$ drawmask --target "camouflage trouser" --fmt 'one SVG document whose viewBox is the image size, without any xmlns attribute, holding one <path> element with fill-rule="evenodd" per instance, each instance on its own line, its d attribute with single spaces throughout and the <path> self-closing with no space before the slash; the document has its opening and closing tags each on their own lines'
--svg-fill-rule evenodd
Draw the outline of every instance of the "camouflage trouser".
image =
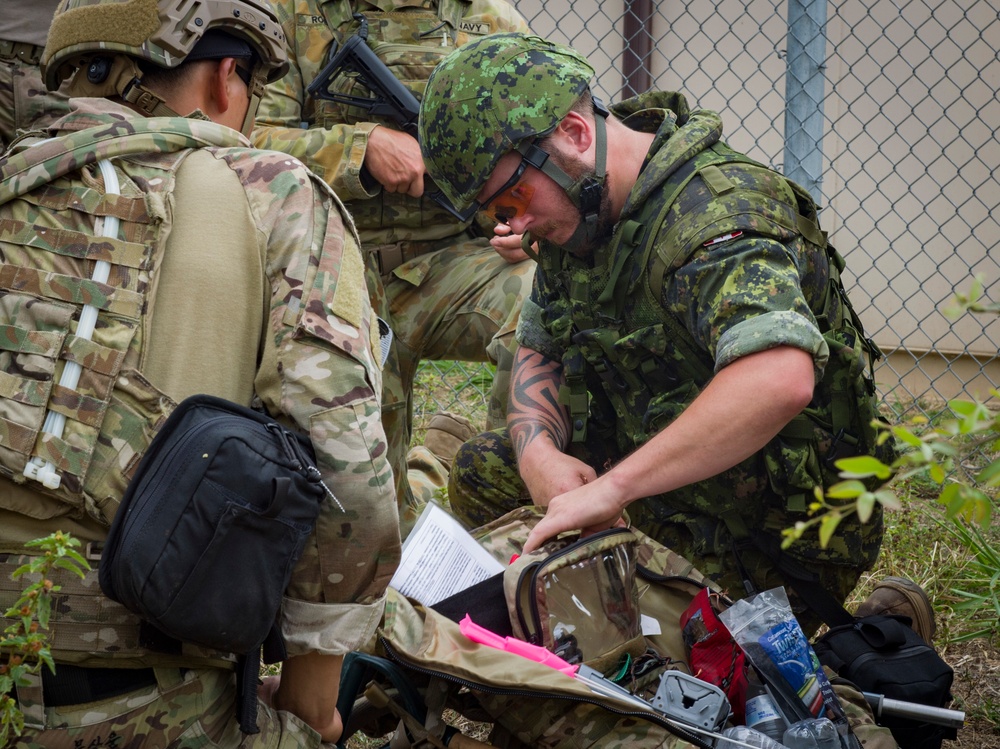
<svg viewBox="0 0 1000 749">
<path fill-rule="evenodd" d="M 17 130 L 31 126 L 40 127 L 46 125 L 68 111 L 68 99 L 64 94 L 57 92 L 51 93 L 46 90 L 37 64 L 30 64 L 17 59 L 6 59 L 0 56 L 0 153 L 14 138 Z"/>
<path fill-rule="evenodd" d="M 490 429 L 504 425 L 514 349 L 514 335 L 523 299 L 529 294 L 536 264 L 530 260 L 510 265 L 495 252 L 485 239 L 472 239 L 424 254 L 395 268 L 384 283 L 375 305 L 394 331 L 394 344 L 383 374 L 383 422 L 390 448 L 390 460 L 396 474 L 403 537 L 438 482 L 435 476 L 414 480 L 422 496 L 415 497 L 406 475 L 405 462 L 412 433 L 412 386 L 418 363 L 423 359 L 491 362 L 497 366 L 490 393 L 487 423 Z M 411 473 L 422 470 L 422 462 L 418 460 Z"/>
<path fill-rule="evenodd" d="M 194 669 L 156 668 L 157 685 L 105 700 L 68 706 L 44 708 L 45 727 L 26 727 L 24 734 L 11 745 L 11 749 L 76 749 L 80 748 L 123 749 L 154 746 L 158 749 L 307 749 L 321 747 L 320 736 L 290 713 L 275 711 L 262 703 L 258 704 L 258 734 L 243 736 L 235 717 L 235 674 L 221 669 Z M 26 722 L 30 722 L 34 705 L 26 704 Z"/>
<path fill-rule="evenodd" d="M 716 514 L 686 511 L 671 513 L 663 507 L 664 497 L 654 497 L 633 502 L 627 509 L 631 524 L 688 560 L 736 599 L 748 595 L 744 582 L 748 578 L 757 592 L 786 585 L 786 580 L 776 568 L 773 559 L 750 543 L 736 544 L 725 522 Z M 477 528 L 522 505 L 531 503 L 530 495 L 518 472 L 515 452 L 506 429 L 482 434 L 465 443 L 459 450 L 450 474 L 448 494 L 452 513 L 469 529 Z M 858 529 L 845 519 L 837 533 L 861 533 L 866 560 L 844 558 L 829 550 L 821 551 L 802 540 L 797 554 L 795 545 L 786 555 L 803 574 L 817 576 L 817 583 L 841 601 L 846 599 L 875 556 L 866 552 L 873 544 L 876 555 L 882 532 L 880 519 Z M 795 524 L 784 511 L 771 508 L 763 514 L 763 524 L 753 530 L 778 540 L 782 529 Z M 807 637 L 813 635 L 823 621 L 788 591 L 793 609 Z M 574 445 L 571 453 L 592 466 L 605 465 L 606 454 L 597 460 L 585 448 Z"/>
<path fill-rule="evenodd" d="M 401 527 L 404 536 L 414 524 L 419 514 L 429 501 L 433 500 L 444 507 L 448 508 L 447 490 L 449 474 L 447 466 L 426 447 L 419 445 L 410 449 L 407 458 L 407 471 L 412 497 L 411 505 L 401 509 Z"/>
</svg>

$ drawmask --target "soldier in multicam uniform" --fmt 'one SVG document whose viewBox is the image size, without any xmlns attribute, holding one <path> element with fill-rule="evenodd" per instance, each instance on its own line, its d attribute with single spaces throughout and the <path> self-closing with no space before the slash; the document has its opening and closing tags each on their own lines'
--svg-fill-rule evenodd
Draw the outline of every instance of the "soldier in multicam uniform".
<svg viewBox="0 0 1000 749">
<path fill-rule="evenodd" d="M 275 6 L 290 46 L 290 73 L 269 87 L 258 116 L 254 144 L 294 155 L 328 183 L 347 204 L 369 258 L 369 282 L 377 310 L 395 332 L 395 349 L 384 371 L 383 420 L 390 443 L 390 459 L 397 474 L 397 488 L 404 532 L 433 491 L 431 455 L 423 454 L 428 471 L 413 470 L 415 481 L 407 482 L 405 459 L 411 436 L 413 378 L 420 359 L 494 362 L 496 370 L 489 401 L 487 428 L 504 426 L 513 352 L 513 337 L 521 303 L 529 292 L 534 265 L 520 249 L 519 239 L 472 222 L 460 222 L 425 196 L 424 167 L 417 142 L 389 118 L 374 117 L 362 109 L 315 98 L 305 90 L 325 66 L 331 50 L 359 30 L 361 13 L 367 21 L 369 46 L 419 99 L 434 64 L 457 46 L 492 32 L 528 30 L 525 22 L 506 0 L 280 0 Z M 351 90 L 354 78 L 341 74 L 332 87 L 363 96 L 369 93 L 360 86 Z M 471 428 L 450 430 L 467 437 L 475 432 Z M 447 418 L 431 424 L 449 427 Z"/>
<path fill-rule="evenodd" d="M 20 594 L 9 573 L 23 562 L 26 542 L 57 530 L 73 533 L 96 559 L 125 486 L 150 438 L 177 401 L 194 393 L 208 393 L 247 405 L 258 404 L 291 428 L 310 435 L 325 481 L 340 501 L 325 504 L 284 598 L 281 623 L 290 656 L 262 691 L 257 734 L 243 736 L 236 721 L 234 656 L 180 644 L 166 652 L 149 646 L 136 617 L 101 594 L 95 569 L 81 582 L 61 574 L 50 625 L 56 670 L 15 694 L 28 726 L 15 747 L 317 747 L 343 731 L 336 706 L 342 655 L 369 642 L 384 608 L 385 589 L 399 559 L 397 512 L 378 400 L 382 379 L 376 320 L 364 288 L 364 262 L 351 221 L 333 192 L 291 156 L 252 150 L 247 137 L 263 87 L 287 69 L 283 33 L 265 0 L 217 0 L 184 17 L 188 4 L 170 0 L 66 0 L 54 20 L 41 67 L 50 88 L 71 74 L 72 111 L 30 144 L 26 140 L 0 163 L 0 329 L 0 574 L 0 607 L 5 611 Z M 36 458 L 54 469 L 58 481 L 43 485 L 24 475 Z M 67 417 L 61 437 L 42 429 L 48 409 Z M 73 361 L 83 368 L 75 390 L 62 382 L 63 364 Z M 84 305 L 98 313 L 92 337 L 76 325 Z M 99 279 L 96 261 L 107 261 L 107 280 Z"/>
<path fill-rule="evenodd" d="M 59 92 L 49 92 L 42 81 L 39 64 L 46 37 L 58 0 L 5 0 L 0 18 L 0 154 L 13 141 L 19 130 L 47 124 L 66 112 L 68 107 L 66 94 Z"/>
<path fill-rule="evenodd" d="M 589 93 L 593 69 L 577 52 L 535 37 L 504 33 L 468 45 L 442 62 L 431 77 L 420 109 L 419 135 L 429 174 L 459 209 L 474 204 L 540 245 L 538 272 L 521 316 L 507 429 L 478 436 L 458 451 L 448 490 L 453 511 L 470 527 L 481 525 L 523 502 L 547 506 L 547 515 L 531 535 L 528 549 L 565 530 L 597 530 L 620 522 L 625 508 L 633 524 L 686 558 L 735 596 L 786 584 L 777 563 L 844 599 L 877 557 L 882 539 L 882 509 L 876 506 L 867 522 L 845 516 L 825 549 L 813 532 L 781 553 L 781 531 L 806 518 L 814 487 L 838 480 L 832 458 L 881 451 L 870 423 L 876 415 L 870 358 L 878 353 L 864 337 L 839 280 L 842 261 L 817 225 L 816 206 L 803 189 L 723 144 L 721 118 L 711 111 L 692 111 L 678 93 L 649 92 L 608 109 Z M 803 628 L 811 633 L 821 619 L 797 602 Z"/>
</svg>

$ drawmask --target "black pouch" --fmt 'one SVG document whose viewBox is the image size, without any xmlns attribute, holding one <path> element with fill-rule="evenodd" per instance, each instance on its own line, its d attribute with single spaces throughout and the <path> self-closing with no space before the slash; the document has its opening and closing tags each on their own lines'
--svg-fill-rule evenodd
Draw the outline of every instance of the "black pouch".
<svg viewBox="0 0 1000 749">
<path fill-rule="evenodd" d="M 954 675 L 953 669 L 909 626 L 910 618 L 899 616 L 867 616 L 850 623 L 834 627 L 814 643 L 813 647 L 822 664 L 829 667 L 864 691 L 882 695 L 889 698 L 937 707 L 946 707 L 951 699 L 950 691 Z M 891 730 L 899 745 L 908 749 L 938 749 L 943 739 L 956 739 L 957 729 L 903 719 L 884 716 L 877 722 Z"/>
<path fill-rule="evenodd" d="M 198 395 L 182 401 L 156 434 L 131 481 L 110 529 L 100 563 L 99 579 L 102 590 L 167 637 L 239 655 L 237 715 L 244 733 L 256 733 L 256 692 L 261 646 L 265 644 L 265 660 L 272 663 L 286 656 L 276 620 L 283 594 L 328 491 L 322 481 L 308 440 L 260 413 L 212 396 Z"/>
</svg>

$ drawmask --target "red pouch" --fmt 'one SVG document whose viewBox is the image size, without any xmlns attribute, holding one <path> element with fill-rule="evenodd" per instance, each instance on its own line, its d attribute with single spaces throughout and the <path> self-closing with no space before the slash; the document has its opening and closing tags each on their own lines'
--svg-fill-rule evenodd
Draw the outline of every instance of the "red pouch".
<svg viewBox="0 0 1000 749">
<path fill-rule="evenodd" d="M 727 694 L 734 718 L 734 724 L 743 725 L 744 719 L 747 682 L 745 672 L 745 655 L 719 618 L 713 605 L 713 599 L 718 599 L 717 594 L 710 594 L 707 588 L 701 590 L 680 618 L 683 640 L 688 652 L 688 660 L 692 674 L 696 677 L 719 687 Z"/>
</svg>

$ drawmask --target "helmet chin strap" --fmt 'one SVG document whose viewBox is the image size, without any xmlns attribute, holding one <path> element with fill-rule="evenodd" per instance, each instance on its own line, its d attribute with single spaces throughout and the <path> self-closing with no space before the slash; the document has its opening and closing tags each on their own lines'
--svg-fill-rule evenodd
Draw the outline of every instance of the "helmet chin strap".
<svg viewBox="0 0 1000 749">
<path fill-rule="evenodd" d="M 148 116 L 179 116 L 174 111 L 165 105 L 163 99 L 141 84 L 142 73 L 135 61 L 129 57 L 118 53 L 92 58 L 86 66 L 78 69 L 69 84 L 70 96 L 98 98 L 117 95 Z"/>
<path fill-rule="evenodd" d="M 545 152 L 533 144 L 527 144 L 518 149 L 528 159 L 530 163 L 552 179 L 565 191 L 569 199 L 580 212 L 581 220 L 573 234 L 562 246 L 569 252 L 578 251 L 591 243 L 597 234 L 603 188 L 606 181 L 607 137 L 605 119 L 610 113 L 600 100 L 594 97 L 595 124 L 595 165 L 593 174 L 585 175 L 575 180 L 553 163 L 550 158 L 545 158 L 540 164 L 532 163 L 527 152 L 533 149 L 535 153 Z M 525 246 L 531 243 L 527 233 L 522 240 L 522 247 L 528 255 L 535 256 Z"/>
<path fill-rule="evenodd" d="M 532 246 L 534 241 L 529 232 L 525 231 L 522 235 L 521 240 L 521 247 L 525 254 L 535 261 L 539 261 L 538 253 L 536 253 Z"/>
<path fill-rule="evenodd" d="M 254 67 L 248 91 L 250 101 L 246 115 L 241 128 L 241 133 L 249 139 L 254 126 L 256 114 L 264 94 L 267 81 L 267 75 L 265 67 L 262 63 L 258 62 Z"/>
</svg>

